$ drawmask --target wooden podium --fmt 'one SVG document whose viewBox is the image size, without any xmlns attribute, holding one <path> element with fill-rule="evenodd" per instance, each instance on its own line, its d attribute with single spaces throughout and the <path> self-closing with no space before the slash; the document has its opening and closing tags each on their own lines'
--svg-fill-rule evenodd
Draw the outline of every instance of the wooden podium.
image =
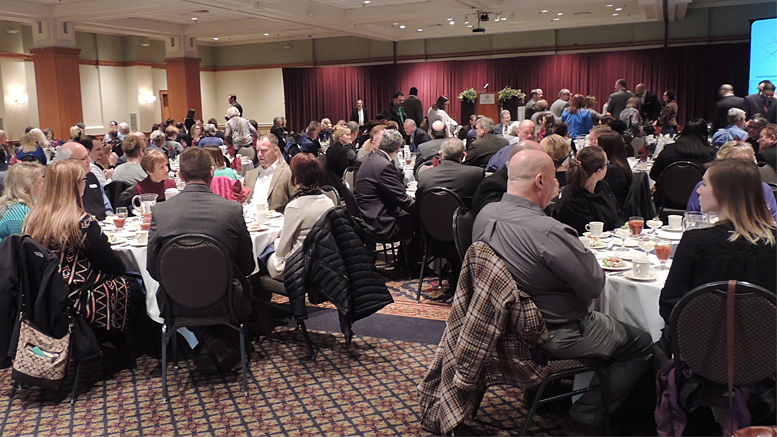
<svg viewBox="0 0 777 437">
<path fill-rule="evenodd" d="M 499 123 L 499 117 L 500 109 L 496 97 L 496 93 L 479 93 L 476 103 L 475 113 L 492 119 L 495 124 Z"/>
</svg>

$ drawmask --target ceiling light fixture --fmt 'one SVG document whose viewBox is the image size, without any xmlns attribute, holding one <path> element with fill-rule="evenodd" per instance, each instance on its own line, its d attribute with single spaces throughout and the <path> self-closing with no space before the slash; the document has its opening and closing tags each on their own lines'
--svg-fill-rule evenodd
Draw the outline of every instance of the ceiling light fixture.
<svg viewBox="0 0 777 437">
<path fill-rule="evenodd" d="M 558 16 L 562 16 L 562 13 L 561 12 L 556 15 Z"/>
<path fill-rule="evenodd" d="M 609 8 L 612 7 L 614 6 L 612 4 L 608 4 L 608 5 L 605 6 Z"/>
<path fill-rule="evenodd" d="M 450 25 L 454 25 L 455 24 L 454 21 L 450 21 L 449 23 Z"/>
<path fill-rule="evenodd" d="M 264 36 L 270 36 L 270 34 L 269 33 L 265 33 Z"/>
<path fill-rule="evenodd" d="M 555 18 L 551 21 L 558 21 L 561 19 L 557 18 Z"/>
<path fill-rule="evenodd" d="M 453 21 L 453 19 L 451 18 L 447 18 L 447 21 Z"/>
<path fill-rule="evenodd" d="M 396 23 L 392 23 L 392 26 L 398 26 L 398 23 L 394 22 Z"/>
<path fill-rule="evenodd" d="M 615 11 L 620 11 L 623 9 L 621 8 L 616 8 Z"/>
<path fill-rule="evenodd" d="M 364 3 L 365 4 L 369 4 L 372 2 L 369 0 L 364 0 L 363 4 Z"/>
<path fill-rule="evenodd" d="M 546 13 L 549 11 L 547 10 L 541 10 L 540 13 Z"/>
<path fill-rule="evenodd" d="M 213 39 L 214 41 L 218 41 L 220 39 L 218 37 L 214 37 Z"/>
<path fill-rule="evenodd" d="M 424 29 L 419 29 L 421 28 L 417 29 L 417 32 L 422 32 L 423 30 Z"/>
<path fill-rule="evenodd" d="M 191 20 L 196 22 L 197 20 L 198 22 L 198 18 L 196 17 L 192 17 Z"/>
<path fill-rule="evenodd" d="M 469 25 L 466 27 L 471 28 L 473 27 L 473 25 Z"/>
<path fill-rule="evenodd" d="M 612 16 L 617 16 L 620 14 L 616 13 L 613 13 Z"/>
<path fill-rule="evenodd" d="M 400 25 L 400 27 L 399 25 L 400 29 L 404 29 L 407 27 L 404 25 Z"/>
</svg>

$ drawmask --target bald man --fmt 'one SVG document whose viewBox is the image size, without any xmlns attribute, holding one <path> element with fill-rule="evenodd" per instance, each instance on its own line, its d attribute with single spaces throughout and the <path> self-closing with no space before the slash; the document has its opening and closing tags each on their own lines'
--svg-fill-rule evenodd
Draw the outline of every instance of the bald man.
<svg viewBox="0 0 777 437">
<path fill-rule="evenodd" d="M 719 92 L 720 98 L 714 105 L 712 124 L 712 135 L 719 129 L 726 128 L 728 124 L 727 116 L 729 109 L 734 108 L 744 109 L 744 99 L 735 95 L 733 86 L 729 84 L 723 84 L 720 88 Z"/>
<path fill-rule="evenodd" d="M 488 243 L 504 261 L 514 278 L 519 289 L 530 295 L 543 317 L 549 330 L 550 339 L 539 347 L 551 356 L 558 359 L 593 357 L 607 360 L 609 364 L 604 373 L 604 385 L 611 412 L 618 408 L 625 400 L 630 390 L 644 371 L 651 367 L 651 336 L 642 330 L 615 320 L 604 314 L 591 311 L 594 301 L 603 291 L 605 277 L 593 253 L 581 243 L 574 229 L 546 215 L 543 211 L 558 193 L 558 185 L 552 160 L 546 153 L 535 150 L 524 150 L 515 154 L 507 165 L 508 173 L 507 192 L 500 202 L 487 205 L 477 216 L 473 228 L 473 240 Z M 587 392 L 571 408 L 565 425 L 568 435 L 603 435 L 600 395 L 596 392 Z"/>
<path fill-rule="evenodd" d="M 506 133 L 509 144 L 501 149 L 489 159 L 484 172 L 495 172 L 503 168 L 514 154 L 511 152 L 515 144 L 524 141 L 534 141 L 535 125 L 531 120 L 524 120 L 519 123 L 515 123 L 511 124 Z"/>
<path fill-rule="evenodd" d="M 63 144 L 57 151 L 54 161 L 65 160 L 70 159 L 78 161 L 83 165 L 86 173 L 86 187 L 82 196 L 82 199 L 84 211 L 94 216 L 99 220 L 104 220 L 107 214 L 113 214 L 112 208 L 103 188 L 95 175 L 91 171 L 91 160 L 89 156 L 89 151 L 81 144 L 73 141 Z"/>
</svg>

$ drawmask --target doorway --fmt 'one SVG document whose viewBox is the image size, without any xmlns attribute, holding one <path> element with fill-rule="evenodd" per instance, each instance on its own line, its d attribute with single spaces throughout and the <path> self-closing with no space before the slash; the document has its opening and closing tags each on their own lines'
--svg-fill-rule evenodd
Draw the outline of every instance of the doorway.
<svg viewBox="0 0 777 437">
<path fill-rule="evenodd" d="M 161 117 L 162 115 L 161 121 L 163 122 L 169 118 L 170 118 L 170 112 L 168 94 L 168 90 L 160 90 L 159 92 L 161 111 Z"/>
</svg>

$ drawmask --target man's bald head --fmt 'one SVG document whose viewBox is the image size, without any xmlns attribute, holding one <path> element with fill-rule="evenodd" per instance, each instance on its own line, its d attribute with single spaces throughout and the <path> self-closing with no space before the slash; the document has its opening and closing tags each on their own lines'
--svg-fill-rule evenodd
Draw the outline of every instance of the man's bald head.
<svg viewBox="0 0 777 437">
<path fill-rule="evenodd" d="M 78 160 L 85 166 L 87 172 L 90 171 L 89 151 L 80 143 L 68 141 L 57 150 L 55 158 L 56 161 L 69 159 Z"/>
<path fill-rule="evenodd" d="M 555 167 L 552 160 L 545 151 L 532 148 L 517 152 L 510 160 L 507 165 L 508 171 L 508 180 L 507 193 L 528 199 L 543 209 L 549 205 L 551 200 L 558 192 L 558 182 L 555 178 Z"/>
<path fill-rule="evenodd" d="M 531 140 L 523 140 L 525 141 L 520 141 L 515 144 L 510 151 L 508 162 L 514 157 L 516 153 L 520 152 L 520 151 L 533 149 L 538 150 L 543 150 L 541 145 Z"/>
<path fill-rule="evenodd" d="M 518 137 L 522 140 L 530 140 L 534 139 L 535 128 L 535 124 L 529 119 L 525 119 L 520 123 L 519 128 Z"/>
<path fill-rule="evenodd" d="M 432 137 L 436 139 L 446 138 L 445 137 L 446 134 L 445 129 L 445 124 L 442 120 L 438 120 L 433 123 L 431 127 L 432 129 Z"/>
</svg>

